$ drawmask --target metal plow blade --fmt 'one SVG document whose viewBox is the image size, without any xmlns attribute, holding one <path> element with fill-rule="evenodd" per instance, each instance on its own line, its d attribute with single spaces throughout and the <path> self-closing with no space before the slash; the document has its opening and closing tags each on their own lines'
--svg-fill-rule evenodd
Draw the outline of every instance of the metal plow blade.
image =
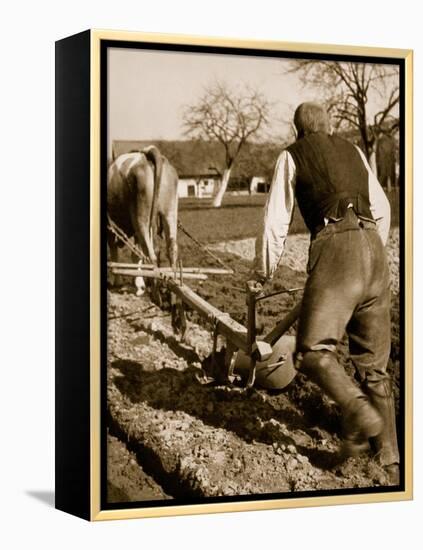
<svg viewBox="0 0 423 550">
<path fill-rule="evenodd" d="M 294 366 L 294 356 L 296 344 L 296 336 L 284 335 L 274 344 L 271 356 L 265 361 L 256 363 L 256 372 L 255 385 L 265 389 L 283 389 L 293 380 L 297 372 Z M 240 375 L 243 380 L 247 380 L 251 363 L 250 358 L 244 351 L 238 350 L 235 354 L 233 359 L 234 363 L 234 375 Z"/>
</svg>

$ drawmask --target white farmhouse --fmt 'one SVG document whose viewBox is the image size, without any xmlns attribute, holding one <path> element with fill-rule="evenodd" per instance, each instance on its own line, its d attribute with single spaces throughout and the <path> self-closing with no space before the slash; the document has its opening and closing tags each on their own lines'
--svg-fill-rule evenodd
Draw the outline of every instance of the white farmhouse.
<svg viewBox="0 0 423 550">
<path fill-rule="evenodd" d="M 214 195 L 216 184 L 219 180 L 219 176 L 214 174 L 199 174 L 197 175 L 180 175 L 178 185 L 178 197 L 181 198 L 193 197 L 200 198 L 209 198 Z"/>
<path fill-rule="evenodd" d="M 268 181 L 265 177 L 261 176 L 253 176 L 250 181 L 250 188 L 249 190 L 250 194 L 267 193 L 269 190 L 270 185 Z"/>
</svg>

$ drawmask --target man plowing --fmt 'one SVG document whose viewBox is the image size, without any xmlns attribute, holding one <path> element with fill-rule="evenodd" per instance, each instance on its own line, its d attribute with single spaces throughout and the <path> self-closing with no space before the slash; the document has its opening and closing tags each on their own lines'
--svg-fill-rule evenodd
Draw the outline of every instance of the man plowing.
<svg viewBox="0 0 423 550">
<path fill-rule="evenodd" d="M 255 279 L 260 285 L 272 277 L 281 257 L 296 198 L 304 220 L 311 233 L 311 240 L 307 270 L 308 274 L 298 326 L 296 358 L 298 369 L 305 374 L 339 405 L 342 411 L 344 428 L 342 455 L 355 456 L 372 442 L 380 462 L 385 468 L 393 484 L 399 484 L 399 462 L 392 383 L 387 371 L 390 349 L 390 278 L 385 247 L 390 227 L 390 204 L 360 148 L 331 133 L 328 115 L 321 105 L 314 103 L 303 103 L 295 110 L 294 123 L 298 134 L 296 142 L 285 149 L 278 158 L 265 211 L 263 228 L 256 242 Z M 354 383 L 337 360 L 337 345 L 347 332 L 351 357 L 361 384 Z"/>
</svg>

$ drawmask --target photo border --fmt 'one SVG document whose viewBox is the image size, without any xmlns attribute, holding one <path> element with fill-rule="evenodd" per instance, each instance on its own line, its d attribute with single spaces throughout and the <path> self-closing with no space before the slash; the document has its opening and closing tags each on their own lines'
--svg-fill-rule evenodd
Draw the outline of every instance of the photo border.
<svg viewBox="0 0 423 550">
<path fill-rule="evenodd" d="M 120 31 L 91 30 L 91 91 L 90 134 L 91 140 L 90 163 L 90 295 L 91 299 L 90 322 L 90 422 L 91 520 L 102 520 L 284 508 L 408 500 L 412 497 L 412 238 L 412 50 L 311 44 L 154 34 Z M 277 495 L 255 495 L 228 497 L 217 497 L 179 504 L 172 500 L 141 503 L 106 504 L 105 499 L 105 471 L 107 415 L 106 386 L 106 302 L 104 294 L 106 270 L 106 262 L 101 260 L 106 254 L 105 223 L 105 207 L 107 151 L 107 130 L 104 123 L 107 118 L 107 75 L 104 63 L 108 47 L 147 49 L 202 53 L 214 53 L 280 57 L 330 59 L 380 63 L 395 63 L 400 65 L 400 91 L 402 95 L 400 118 L 403 140 L 400 144 L 400 181 L 404 181 L 400 203 L 400 251 L 402 271 L 400 276 L 401 300 L 401 338 L 404 369 L 401 382 L 400 399 L 404 413 L 403 436 L 400 440 L 401 454 L 404 459 L 400 489 L 388 487 L 301 492 Z"/>
</svg>

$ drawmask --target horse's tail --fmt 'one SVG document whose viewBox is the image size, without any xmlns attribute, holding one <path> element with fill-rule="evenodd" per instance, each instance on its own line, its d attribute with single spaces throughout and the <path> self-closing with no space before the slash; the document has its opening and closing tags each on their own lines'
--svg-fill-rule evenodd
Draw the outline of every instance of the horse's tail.
<svg viewBox="0 0 423 550">
<path fill-rule="evenodd" d="M 154 166 L 154 185 L 151 209 L 150 217 L 149 230 L 152 245 L 155 231 L 161 228 L 159 226 L 158 213 L 159 197 L 162 175 L 164 158 L 157 147 L 152 145 L 141 151 Z"/>
</svg>

